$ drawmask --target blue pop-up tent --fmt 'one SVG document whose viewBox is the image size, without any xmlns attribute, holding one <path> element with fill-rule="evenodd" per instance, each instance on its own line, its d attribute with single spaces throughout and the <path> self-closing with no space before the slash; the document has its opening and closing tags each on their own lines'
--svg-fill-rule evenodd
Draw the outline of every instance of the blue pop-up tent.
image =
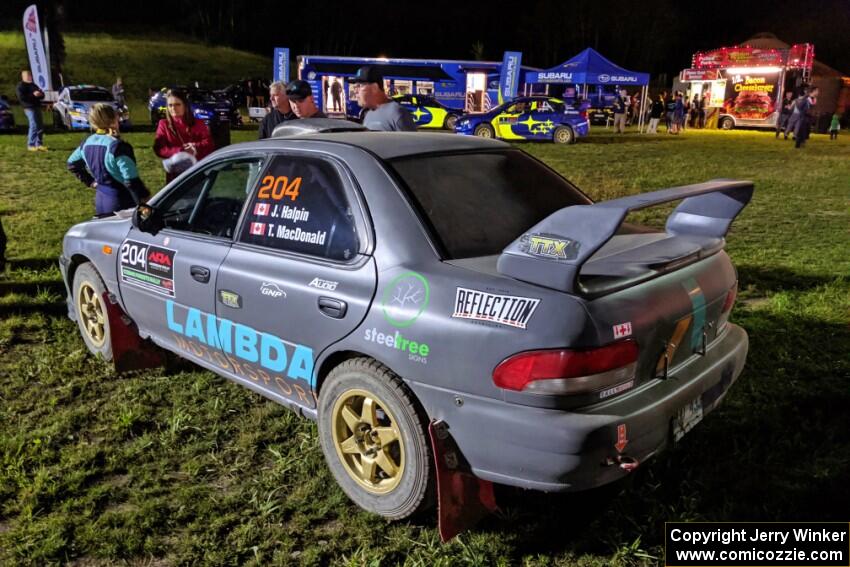
<svg viewBox="0 0 850 567">
<path fill-rule="evenodd" d="M 526 77 L 526 83 L 551 84 L 563 84 L 584 85 L 583 95 L 587 96 L 587 85 L 608 85 L 621 87 L 638 86 L 643 87 L 642 92 L 641 108 L 638 128 L 642 130 L 643 118 L 647 101 L 647 91 L 649 80 L 649 74 L 627 70 L 613 63 L 592 48 L 588 48 L 572 58 L 552 68 L 534 73 L 528 73 Z"/>
<path fill-rule="evenodd" d="M 649 74 L 631 71 L 623 68 L 613 63 L 592 48 L 588 48 L 577 55 L 565 62 L 555 67 L 535 73 L 528 73 L 527 82 L 532 83 L 596 85 L 645 86 L 649 84 Z"/>
</svg>

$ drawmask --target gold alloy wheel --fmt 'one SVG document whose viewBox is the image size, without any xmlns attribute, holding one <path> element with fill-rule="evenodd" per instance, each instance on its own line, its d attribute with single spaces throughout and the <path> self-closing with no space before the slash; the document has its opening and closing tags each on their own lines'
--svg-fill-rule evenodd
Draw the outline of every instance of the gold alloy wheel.
<svg viewBox="0 0 850 567">
<path fill-rule="evenodd" d="M 396 488 L 401 480 L 404 470 L 404 445 L 397 421 L 387 408 L 386 404 L 370 392 L 359 389 L 345 391 L 336 401 L 332 413 L 332 432 L 335 449 L 346 471 L 359 485 L 372 494 L 385 494 Z"/>
<path fill-rule="evenodd" d="M 82 325 L 85 330 L 86 334 L 93 345 L 98 348 L 102 347 L 105 342 L 105 311 L 102 303 L 102 299 L 94 288 L 89 282 L 85 281 L 80 285 L 77 303 L 77 311 L 82 320 Z"/>
<path fill-rule="evenodd" d="M 570 142 L 570 134 L 569 130 L 565 129 L 561 129 L 556 132 L 557 140 L 560 143 L 564 144 Z"/>
</svg>

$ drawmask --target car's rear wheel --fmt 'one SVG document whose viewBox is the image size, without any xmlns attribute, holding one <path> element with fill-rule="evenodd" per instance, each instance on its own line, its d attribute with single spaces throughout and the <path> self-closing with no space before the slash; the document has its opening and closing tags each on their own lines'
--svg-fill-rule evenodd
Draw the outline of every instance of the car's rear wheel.
<svg viewBox="0 0 850 567">
<path fill-rule="evenodd" d="M 723 117 L 719 123 L 719 127 L 724 130 L 729 130 L 733 129 L 735 125 L 734 120 L 730 117 Z"/>
<path fill-rule="evenodd" d="M 86 262 L 78 267 L 74 275 L 73 284 L 73 298 L 77 322 L 83 339 L 87 347 L 93 354 L 102 356 L 106 361 L 111 361 L 113 356 L 110 329 L 106 307 L 103 296 L 106 291 L 106 286 L 92 263 Z"/>
<path fill-rule="evenodd" d="M 447 130 L 454 131 L 458 120 L 458 116 L 454 114 L 448 114 L 444 121 L 443 127 Z"/>
<path fill-rule="evenodd" d="M 573 130 L 568 126 L 560 126 L 555 129 L 553 136 L 553 142 L 561 144 L 571 144 L 575 142 L 575 135 Z"/>
<path fill-rule="evenodd" d="M 480 124 L 474 128 L 474 135 L 479 137 L 486 138 L 494 138 L 495 134 L 493 129 L 490 125 L 486 124 Z"/>
<path fill-rule="evenodd" d="M 320 441 L 326 461 L 337 482 L 350 499 L 365 510 L 394 520 L 408 517 L 433 504 L 434 470 L 426 429 L 427 422 L 412 394 L 397 375 L 378 362 L 368 358 L 357 358 L 346 361 L 331 371 L 321 390 L 318 409 Z"/>
</svg>

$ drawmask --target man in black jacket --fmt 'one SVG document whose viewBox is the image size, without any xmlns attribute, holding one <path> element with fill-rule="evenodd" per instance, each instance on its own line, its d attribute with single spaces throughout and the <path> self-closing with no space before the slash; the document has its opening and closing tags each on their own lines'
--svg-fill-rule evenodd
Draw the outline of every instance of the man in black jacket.
<svg viewBox="0 0 850 567">
<path fill-rule="evenodd" d="M 286 121 L 298 119 L 292 110 L 289 99 L 286 93 L 285 87 L 282 82 L 276 81 L 269 86 L 271 109 L 269 113 L 263 118 L 259 131 L 259 139 L 270 138 L 276 126 Z"/>
<path fill-rule="evenodd" d="M 44 97 L 44 94 L 37 85 L 33 84 L 32 73 L 28 70 L 22 70 L 21 75 L 22 80 L 18 85 L 16 90 L 18 99 L 29 122 L 28 141 L 28 151 L 47 151 L 47 147 L 43 145 L 43 123 L 41 109 L 41 101 Z"/>
</svg>

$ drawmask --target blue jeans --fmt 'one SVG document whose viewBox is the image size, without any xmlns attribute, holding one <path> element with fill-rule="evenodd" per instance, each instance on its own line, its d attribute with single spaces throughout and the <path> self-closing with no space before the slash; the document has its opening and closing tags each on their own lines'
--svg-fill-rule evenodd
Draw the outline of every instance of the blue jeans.
<svg viewBox="0 0 850 567">
<path fill-rule="evenodd" d="M 23 109 L 29 123 L 28 136 L 28 147 L 35 147 L 43 145 L 43 125 L 41 107 L 36 107 L 34 108 L 25 108 Z"/>
</svg>

